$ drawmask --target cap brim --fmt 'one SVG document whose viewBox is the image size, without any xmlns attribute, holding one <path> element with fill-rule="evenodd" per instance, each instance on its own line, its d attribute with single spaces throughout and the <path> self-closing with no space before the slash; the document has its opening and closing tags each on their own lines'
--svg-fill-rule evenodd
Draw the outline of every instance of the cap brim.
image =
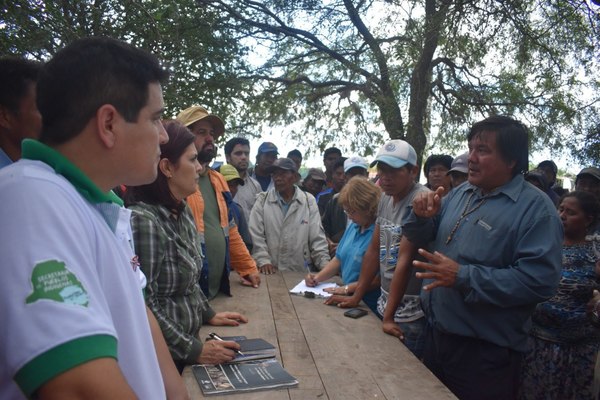
<svg viewBox="0 0 600 400">
<path fill-rule="evenodd" d="M 577 175 L 576 178 L 580 178 L 582 176 L 589 176 L 599 181 L 600 181 L 600 175 L 598 175 L 592 172 L 585 172 Z"/>
<path fill-rule="evenodd" d="M 457 167 L 450 169 L 446 174 L 447 176 L 450 175 L 451 172 L 459 172 L 461 173 L 468 174 L 468 168 L 455 168 Z"/>
<path fill-rule="evenodd" d="M 238 183 L 238 184 L 243 186 L 245 183 L 243 179 L 239 178 L 235 178 L 227 181 L 228 183 L 233 181 Z"/>
<path fill-rule="evenodd" d="M 372 167 L 378 164 L 379 163 L 383 163 L 393 168 L 400 168 L 408 164 L 408 162 L 395 157 L 385 155 L 381 155 L 376 158 L 370 165 Z"/>
<path fill-rule="evenodd" d="M 352 169 L 357 169 L 355 168 L 361 169 L 367 171 L 368 171 L 368 166 L 362 165 L 352 165 L 344 169 L 345 174 L 346 173 Z"/>
<path fill-rule="evenodd" d="M 276 170 L 278 169 L 281 170 L 286 171 L 297 172 L 293 169 L 290 169 L 279 166 L 272 166 L 267 169 L 267 173 L 272 173 Z"/>
</svg>

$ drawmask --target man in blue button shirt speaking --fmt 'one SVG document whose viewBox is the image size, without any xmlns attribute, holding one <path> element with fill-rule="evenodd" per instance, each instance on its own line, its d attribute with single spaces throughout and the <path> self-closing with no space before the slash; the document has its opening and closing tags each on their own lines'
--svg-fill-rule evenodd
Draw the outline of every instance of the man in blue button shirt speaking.
<svg viewBox="0 0 600 400">
<path fill-rule="evenodd" d="M 413 202 L 413 211 L 405 220 L 403 231 L 409 241 L 420 247 L 418 251 L 425 261 L 414 261 L 413 265 L 426 270 L 416 275 L 424 279 L 421 299 L 428 321 L 428 334 L 423 362 L 461 399 L 516 399 L 522 354 L 526 351 L 530 316 L 536 304 L 554 295 L 560 276 L 563 231 L 556 211 L 549 198 L 524 180 L 523 173 L 528 167 L 528 134 L 525 126 L 512 118 L 494 115 L 473 125 L 469 132 L 468 182 L 456 188 L 441 201 L 441 191 L 419 193 Z M 429 251 L 421 248 L 433 240 Z"/>
</svg>

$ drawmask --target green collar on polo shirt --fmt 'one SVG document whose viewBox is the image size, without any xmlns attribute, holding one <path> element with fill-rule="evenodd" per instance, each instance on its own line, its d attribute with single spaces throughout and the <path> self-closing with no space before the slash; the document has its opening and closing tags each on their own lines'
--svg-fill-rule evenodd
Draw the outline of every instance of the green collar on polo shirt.
<svg viewBox="0 0 600 400">
<path fill-rule="evenodd" d="M 48 146 L 38 141 L 31 139 L 25 139 L 22 143 L 22 157 L 27 159 L 41 161 L 47 164 L 53 168 L 55 172 L 65 177 L 85 199 L 94 204 L 110 202 L 123 206 L 123 202 L 114 192 L 110 191 L 107 193 L 102 192 L 94 182 L 62 154 Z"/>
</svg>

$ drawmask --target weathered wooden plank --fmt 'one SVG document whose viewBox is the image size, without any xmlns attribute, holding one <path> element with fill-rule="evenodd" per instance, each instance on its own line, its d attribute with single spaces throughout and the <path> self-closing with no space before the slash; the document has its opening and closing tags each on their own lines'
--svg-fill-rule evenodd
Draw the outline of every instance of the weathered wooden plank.
<svg viewBox="0 0 600 400">
<path fill-rule="evenodd" d="M 276 400 L 283 399 L 303 400 L 352 399 L 453 399 L 451 392 L 442 384 L 395 338 L 382 332 L 380 320 L 371 313 L 363 318 L 353 319 L 342 316 L 345 310 L 332 306 L 325 306 L 322 299 L 310 299 L 299 296 L 289 295 L 289 289 L 293 287 L 303 278 L 303 274 L 285 272 L 263 277 L 263 283 L 259 289 L 242 288 L 233 277 L 232 282 L 233 298 L 219 297 L 211 303 L 216 311 L 238 311 L 247 315 L 251 322 L 238 328 L 226 327 L 203 327 L 202 331 L 205 335 L 211 330 L 226 336 L 241 335 L 264 338 L 279 347 L 278 357 L 286 369 L 300 381 L 298 388 L 213 397 L 217 399 L 235 398 Z M 186 369 L 183 376 L 193 398 L 201 397 L 200 391 L 190 371 Z"/>
<path fill-rule="evenodd" d="M 343 317 L 344 310 L 334 306 L 326 306 L 321 299 L 309 299 L 298 296 L 291 296 L 292 302 L 319 374 L 330 399 L 345 399 L 349 398 L 366 399 L 411 399 L 454 398 L 451 392 L 435 378 L 431 372 L 397 339 L 382 332 L 381 321 L 370 312 L 367 316 L 357 319 Z M 287 287 L 291 288 L 302 278 L 301 274 L 286 273 L 284 276 Z"/>
</svg>

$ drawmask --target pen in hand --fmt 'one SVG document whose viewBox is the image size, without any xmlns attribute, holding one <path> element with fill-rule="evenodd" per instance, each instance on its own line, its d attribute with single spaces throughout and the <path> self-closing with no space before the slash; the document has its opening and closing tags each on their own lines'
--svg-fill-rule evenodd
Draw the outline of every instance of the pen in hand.
<svg viewBox="0 0 600 400">
<path fill-rule="evenodd" d="M 209 333 L 209 335 L 208 336 L 213 339 L 219 341 L 226 341 L 220 337 L 220 336 L 215 333 Z M 237 350 L 234 350 L 235 353 L 241 356 L 245 356 L 244 355 L 241 351 Z"/>
</svg>

